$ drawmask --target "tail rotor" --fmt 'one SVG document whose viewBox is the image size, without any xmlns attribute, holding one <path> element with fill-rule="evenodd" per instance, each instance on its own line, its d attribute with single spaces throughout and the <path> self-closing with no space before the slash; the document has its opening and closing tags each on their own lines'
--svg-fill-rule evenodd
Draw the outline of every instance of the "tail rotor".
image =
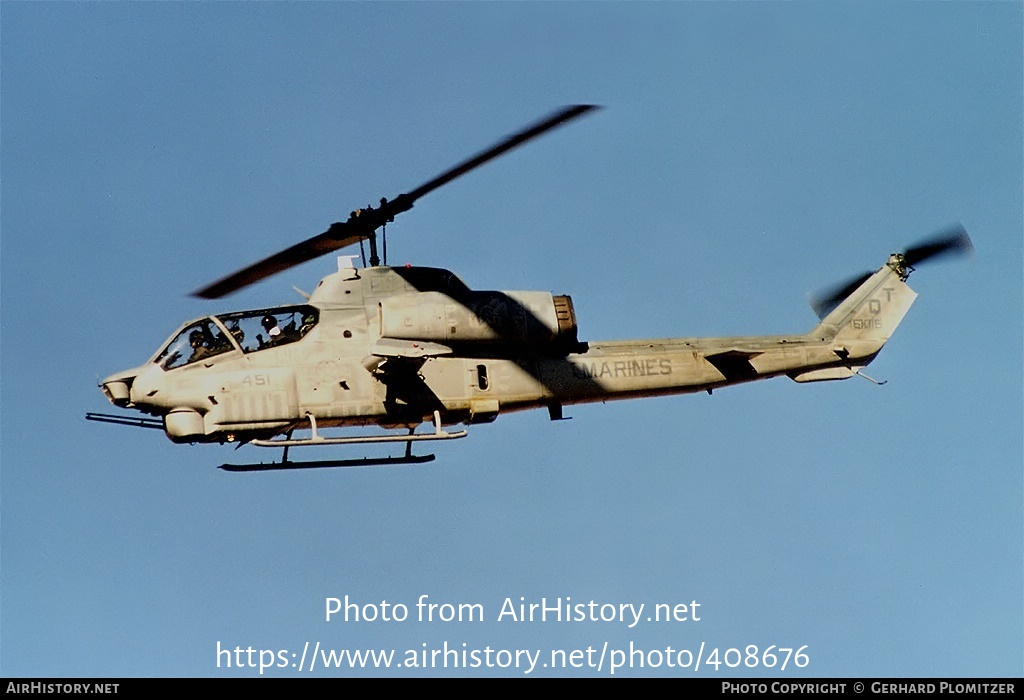
<svg viewBox="0 0 1024 700">
<path fill-rule="evenodd" d="M 891 254 L 888 264 L 904 281 L 914 269 L 922 263 L 953 255 L 962 256 L 970 256 L 974 250 L 973 243 L 963 226 L 959 223 L 945 230 L 939 232 L 900 253 Z M 873 272 L 867 272 L 808 296 L 808 300 L 812 308 L 820 319 L 824 318 L 868 279 L 872 276 Z"/>
</svg>

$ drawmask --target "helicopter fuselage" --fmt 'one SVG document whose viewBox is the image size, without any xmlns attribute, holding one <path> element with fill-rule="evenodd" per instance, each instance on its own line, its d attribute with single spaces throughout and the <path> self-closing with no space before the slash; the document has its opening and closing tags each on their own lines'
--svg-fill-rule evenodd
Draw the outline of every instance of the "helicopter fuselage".
<svg viewBox="0 0 1024 700">
<path fill-rule="evenodd" d="M 883 267 L 808 334 L 579 343 L 571 298 L 542 292 L 485 292 L 470 290 L 451 272 L 432 268 L 344 267 L 339 260 L 339 270 L 322 280 L 306 304 L 219 315 L 186 323 L 150 361 L 140 367 L 110 376 L 101 384 L 112 403 L 160 417 L 167 435 L 176 442 L 230 442 L 266 439 L 308 426 L 335 427 L 370 425 L 413 428 L 433 416 L 445 424 L 491 422 L 501 413 L 547 407 L 552 419 L 562 418 L 562 405 L 705 391 L 728 385 L 787 374 L 798 382 L 848 378 L 868 364 L 881 348 L 916 296 L 892 266 Z"/>
</svg>

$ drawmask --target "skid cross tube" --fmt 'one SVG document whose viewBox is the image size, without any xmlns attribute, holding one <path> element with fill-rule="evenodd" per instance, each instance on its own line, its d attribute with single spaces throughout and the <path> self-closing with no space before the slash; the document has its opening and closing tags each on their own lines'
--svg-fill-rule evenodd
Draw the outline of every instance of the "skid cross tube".
<svg viewBox="0 0 1024 700">
<path fill-rule="evenodd" d="M 253 439 L 249 444 L 262 447 L 317 446 L 324 445 L 401 442 L 459 439 L 468 435 L 466 430 L 451 432 L 443 430 L 439 411 L 434 411 L 434 432 L 404 435 L 369 435 L 345 437 L 323 437 L 318 433 L 316 419 L 312 414 L 306 414 L 310 421 L 312 437 L 303 439 Z"/>
</svg>

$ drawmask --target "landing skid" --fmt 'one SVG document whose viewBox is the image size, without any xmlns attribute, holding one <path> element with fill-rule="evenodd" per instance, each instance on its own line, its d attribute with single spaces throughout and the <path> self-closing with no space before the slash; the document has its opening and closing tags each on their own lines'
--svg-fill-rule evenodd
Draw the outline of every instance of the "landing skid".
<svg viewBox="0 0 1024 700">
<path fill-rule="evenodd" d="M 412 443 L 418 441 L 458 439 L 467 436 L 467 430 L 452 432 L 443 430 L 439 411 L 434 411 L 434 432 L 416 434 L 412 428 L 408 435 L 373 435 L 330 438 L 321 436 L 318 432 L 315 415 L 309 414 L 311 437 L 306 439 L 292 439 L 290 429 L 284 439 L 253 439 L 249 444 L 262 447 L 284 447 L 281 462 L 237 465 L 231 464 L 222 464 L 219 468 L 226 471 L 241 472 L 340 467 L 382 466 L 408 464 L 420 464 L 435 460 L 435 455 L 412 455 Z M 396 457 L 368 458 L 297 462 L 288 460 L 288 449 L 293 446 L 314 446 L 342 444 L 380 443 L 383 442 L 404 442 L 406 446 L 405 456 Z"/>
<path fill-rule="evenodd" d="M 271 463 L 251 464 L 223 464 L 218 467 L 222 470 L 232 472 L 246 472 L 284 470 L 347 467 L 391 466 L 406 464 L 420 464 L 435 461 L 435 455 L 429 455 L 410 455 L 399 457 L 367 458 L 344 460 L 307 461 L 300 462 L 288 461 Z"/>
</svg>

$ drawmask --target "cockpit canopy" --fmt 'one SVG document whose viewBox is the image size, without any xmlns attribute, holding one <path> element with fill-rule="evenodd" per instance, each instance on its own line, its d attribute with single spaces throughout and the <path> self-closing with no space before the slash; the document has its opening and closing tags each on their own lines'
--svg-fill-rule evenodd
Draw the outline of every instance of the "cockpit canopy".
<svg viewBox="0 0 1024 700">
<path fill-rule="evenodd" d="M 248 353 L 285 345 L 298 341 L 317 325 L 320 314 L 315 307 L 307 305 L 292 306 L 230 313 L 198 320 L 188 324 L 174 336 L 161 352 L 152 360 L 164 370 L 170 370 L 236 350 Z"/>
</svg>

